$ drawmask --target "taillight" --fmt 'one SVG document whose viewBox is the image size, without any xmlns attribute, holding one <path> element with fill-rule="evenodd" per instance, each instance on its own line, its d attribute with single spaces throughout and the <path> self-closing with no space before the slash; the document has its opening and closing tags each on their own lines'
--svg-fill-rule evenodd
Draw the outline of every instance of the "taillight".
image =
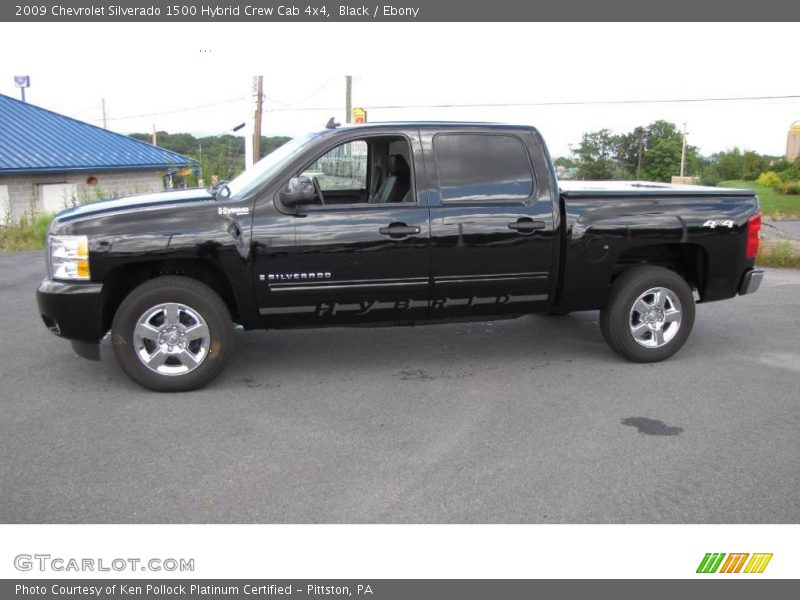
<svg viewBox="0 0 800 600">
<path fill-rule="evenodd" d="M 758 252 L 759 246 L 759 235 L 761 227 L 761 214 L 757 213 L 749 218 L 747 225 L 747 236 L 745 256 L 749 259 L 755 258 Z"/>
</svg>

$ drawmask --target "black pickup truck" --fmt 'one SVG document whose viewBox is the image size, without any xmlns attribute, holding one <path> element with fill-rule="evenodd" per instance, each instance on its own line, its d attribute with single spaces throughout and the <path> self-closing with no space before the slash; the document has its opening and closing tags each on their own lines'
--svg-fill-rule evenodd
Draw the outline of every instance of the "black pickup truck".
<svg viewBox="0 0 800 600">
<path fill-rule="evenodd" d="M 47 242 L 48 277 L 38 287 L 38 305 L 46 327 L 71 341 L 78 354 L 99 359 L 99 342 L 110 330 L 112 347 L 122 369 L 137 383 L 160 392 L 196 389 L 215 378 L 232 352 L 234 322 L 245 329 L 437 323 L 461 319 L 488 320 L 537 313 L 554 314 L 599 309 L 602 334 L 612 350 L 638 363 L 663 360 L 683 346 L 693 326 L 696 304 L 755 292 L 764 273 L 753 266 L 759 243 L 760 218 L 758 198 L 750 191 L 647 183 L 558 183 L 543 139 L 533 127 L 472 123 L 419 122 L 334 127 L 291 140 L 233 180 L 210 189 L 192 189 L 106 200 L 64 211 L 53 220 Z"/>
</svg>

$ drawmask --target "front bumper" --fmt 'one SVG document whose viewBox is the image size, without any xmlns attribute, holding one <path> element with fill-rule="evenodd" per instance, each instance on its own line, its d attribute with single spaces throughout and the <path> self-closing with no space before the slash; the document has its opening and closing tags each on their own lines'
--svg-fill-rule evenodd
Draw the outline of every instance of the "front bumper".
<svg viewBox="0 0 800 600">
<path fill-rule="evenodd" d="M 761 269 L 749 269 L 745 274 L 739 289 L 739 293 L 742 295 L 753 293 L 757 291 L 760 285 L 764 275 L 764 271 Z"/>
<path fill-rule="evenodd" d="M 105 334 L 102 327 L 102 284 L 94 283 L 69 283 L 44 278 L 37 291 L 37 301 L 40 313 L 45 324 L 54 334 L 81 344 L 96 344 Z"/>
</svg>

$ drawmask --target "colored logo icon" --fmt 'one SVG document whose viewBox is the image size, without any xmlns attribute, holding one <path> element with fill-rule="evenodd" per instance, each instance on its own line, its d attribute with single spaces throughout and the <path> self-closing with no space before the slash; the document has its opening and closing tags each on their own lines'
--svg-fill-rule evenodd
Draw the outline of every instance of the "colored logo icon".
<svg viewBox="0 0 800 600">
<path fill-rule="evenodd" d="M 696 570 L 697 573 L 724 573 L 728 574 L 737 573 L 763 573 L 772 558 L 773 553 L 733 553 L 729 554 L 723 553 L 706 553 Z"/>
</svg>

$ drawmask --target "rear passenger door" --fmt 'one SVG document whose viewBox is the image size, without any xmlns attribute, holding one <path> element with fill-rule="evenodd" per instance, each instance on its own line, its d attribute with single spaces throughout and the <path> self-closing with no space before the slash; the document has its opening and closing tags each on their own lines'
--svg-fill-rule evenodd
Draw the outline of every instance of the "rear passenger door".
<svg viewBox="0 0 800 600">
<path fill-rule="evenodd" d="M 555 224 L 550 189 L 538 189 L 530 150 L 533 132 L 512 129 L 440 132 L 426 136 L 424 146 L 432 179 L 430 187 L 432 286 L 430 318 L 475 317 L 543 311 L 549 300 Z"/>
</svg>

